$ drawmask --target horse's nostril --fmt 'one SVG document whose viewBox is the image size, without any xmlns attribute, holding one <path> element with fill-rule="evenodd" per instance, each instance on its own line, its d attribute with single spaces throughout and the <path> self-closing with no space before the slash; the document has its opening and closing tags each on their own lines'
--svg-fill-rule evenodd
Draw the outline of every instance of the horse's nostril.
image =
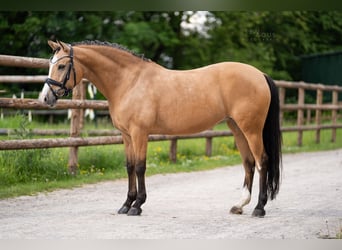
<svg viewBox="0 0 342 250">
<path fill-rule="evenodd" d="M 44 101 L 45 102 L 47 102 L 47 98 L 45 96 Z"/>
</svg>

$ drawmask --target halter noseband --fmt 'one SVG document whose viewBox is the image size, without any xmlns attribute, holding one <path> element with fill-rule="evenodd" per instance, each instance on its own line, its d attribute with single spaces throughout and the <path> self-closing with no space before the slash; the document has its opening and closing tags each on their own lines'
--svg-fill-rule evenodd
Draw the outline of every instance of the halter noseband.
<svg viewBox="0 0 342 250">
<path fill-rule="evenodd" d="M 67 96 L 72 90 L 67 88 L 66 85 L 67 82 L 70 78 L 71 69 L 73 70 L 74 82 L 74 88 L 76 85 L 76 74 L 73 61 L 73 49 L 71 45 L 70 46 L 70 52 L 68 56 L 64 56 L 59 58 L 54 62 L 53 63 L 51 58 L 49 63 L 53 64 L 57 63 L 60 60 L 69 56 L 70 60 L 69 66 L 67 72 L 64 77 L 63 82 L 60 82 L 47 77 L 46 82 L 50 88 L 53 94 L 56 98 L 61 97 Z M 55 91 L 51 86 L 51 85 L 59 87 L 59 89 Z"/>
</svg>

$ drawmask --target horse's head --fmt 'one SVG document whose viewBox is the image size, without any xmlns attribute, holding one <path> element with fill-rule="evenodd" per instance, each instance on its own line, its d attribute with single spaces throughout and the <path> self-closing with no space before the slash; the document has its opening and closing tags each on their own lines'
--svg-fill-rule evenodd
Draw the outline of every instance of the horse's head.
<svg viewBox="0 0 342 250">
<path fill-rule="evenodd" d="M 48 41 L 49 46 L 53 49 L 54 55 L 50 59 L 49 74 L 44 85 L 42 92 L 40 93 L 39 100 L 53 107 L 56 103 L 58 98 L 63 97 L 68 95 L 80 80 L 81 74 L 77 74 L 76 68 L 74 64 L 74 57 L 73 50 L 72 46 L 67 44 L 60 41 L 55 42 L 51 41 Z"/>
</svg>

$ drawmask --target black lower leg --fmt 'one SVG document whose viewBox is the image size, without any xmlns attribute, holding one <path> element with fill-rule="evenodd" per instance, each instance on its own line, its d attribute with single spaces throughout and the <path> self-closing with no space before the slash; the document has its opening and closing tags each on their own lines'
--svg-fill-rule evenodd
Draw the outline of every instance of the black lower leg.
<svg viewBox="0 0 342 250">
<path fill-rule="evenodd" d="M 138 191 L 135 202 L 134 202 L 133 206 L 129 209 L 128 214 L 129 215 L 140 215 L 142 211 L 141 206 L 145 203 L 146 199 L 146 195 L 145 178 L 146 164 L 146 160 L 144 160 L 140 162 L 135 166 L 135 172 L 137 177 L 138 183 Z"/>
<path fill-rule="evenodd" d="M 118 213 L 121 214 L 127 214 L 132 204 L 136 199 L 137 195 L 136 186 L 136 181 L 135 170 L 134 165 L 128 162 L 127 161 L 126 169 L 127 167 L 128 181 L 128 185 L 129 183 L 127 198 L 123 205 L 119 210 Z"/>
<path fill-rule="evenodd" d="M 255 208 L 252 215 L 257 217 L 261 217 L 265 216 L 266 213 L 264 208 L 267 202 L 268 197 L 267 196 L 267 187 L 266 183 L 267 175 L 266 168 L 262 168 L 260 172 L 259 171 L 260 176 L 259 183 L 259 194 L 257 206 Z"/>
</svg>

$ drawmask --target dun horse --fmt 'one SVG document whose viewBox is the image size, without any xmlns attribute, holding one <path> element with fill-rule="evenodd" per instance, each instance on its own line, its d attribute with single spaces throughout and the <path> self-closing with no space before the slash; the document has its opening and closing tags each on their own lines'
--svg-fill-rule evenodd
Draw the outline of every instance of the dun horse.
<svg viewBox="0 0 342 250">
<path fill-rule="evenodd" d="M 232 62 L 219 63 L 196 69 L 183 71 L 169 70 L 118 45 L 105 42 L 87 41 L 70 45 L 66 43 L 47 41 L 54 53 L 50 61 L 49 75 L 40 96 L 40 100 L 53 107 L 58 98 L 65 96 L 84 78 L 89 79 L 108 100 L 110 113 L 113 125 L 121 131 L 125 147 L 128 182 L 128 192 L 126 201 L 117 213 L 132 215 L 140 215 L 142 211 L 141 207 L 146 199 L 145 177 L 148 134 L 160 134 L 179 135 L 199 132 L 209 128 L 222 121 L 226 121 L 233 134 L 242 158 L 245 172 L 242 197 L 229 211 L 234 214 L 242 214 L 244 205 L 250 203 L 255 166 L 259 174 L 259 191 L 258 202 L 253 212 L 253 216 L 261 217 L 265 215 L 264 207 L 269 199 L 274 199 L 279 191 L 281 156 L 281 136 L 279 122 L 279 99 L 276 87 L 272 79 L 257 69 L 247 64 Z"/>
</svg>

